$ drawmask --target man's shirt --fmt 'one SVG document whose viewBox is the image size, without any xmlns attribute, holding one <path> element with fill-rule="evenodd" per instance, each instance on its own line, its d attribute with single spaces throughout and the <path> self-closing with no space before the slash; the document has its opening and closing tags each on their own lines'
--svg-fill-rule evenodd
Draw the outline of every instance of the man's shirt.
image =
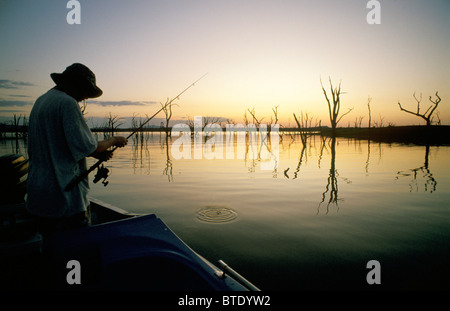
<svg viewBox="0 0 450 311">
<path fill-rule="evenodd" d="M 89 185 L 87 177 L 69 191 L 64 190 L 71 180 L 86 170 L 86 157 L 92 154 L 97 149 L 97 141 L 87 125 L 76 100 L 65 93 L 56 89 L 51 89 L 45 94 L 38 98 L 31 111 L 29 122 L 28 150 L 30 165 L 27 187 L 27 208 L 30 213 L 40 217 L 53 218 L 68 217 L 86 210 L 89 203 L 87 196 Z"/>
</svg>

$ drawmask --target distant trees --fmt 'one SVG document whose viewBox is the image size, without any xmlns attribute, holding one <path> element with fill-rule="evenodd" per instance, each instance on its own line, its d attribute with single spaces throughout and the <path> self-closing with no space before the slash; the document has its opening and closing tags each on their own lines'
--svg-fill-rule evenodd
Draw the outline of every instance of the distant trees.
<svg viewBox="0 0 450 311">
<path fill-rule="evenodd" d="M 425 120 L 427 126 L 430 126 L 432 122 L 433 114 L 441 101 L 441 99 L 438 94 L 438 92 L 435 93 L 436 99 L 437 100 L 433 100 L 431 96 L 429 98 L 430 102 L 432 103 L 424 113 L 420 113 L 420 106 L 422 99 L 422 94 L 420 94 L 420 98 L 417 98 L 415 93 L 414 92 L 413 96 L 417 103 L 417 108 L 416 112 L 411 111 L 403 108 L 399 101 L 398 104 L 401 111 L 417 116 Z"/>
<path fill-rule="evenodd" d="M 13 116 L 13 120 L 12 123 L 16 138 L 17 140 L 21 134 L 22 138 L 26 138 L 27 136 L 28 121 L 25 115 L 20 114 L 17 116 L 14 112 Z M 20 125 L 20 121 L 22 118 L 22 126 Z"/>
<path fill-rule="evenodd" d="M 248 110 L 244 113 L 244 117 L 243 120 L 246 127 L 249 123 L 254 123 L 257 128 L 259 128 L 261 124 L 264 117 L 258 119 L 256 115 L 255 108 L 251 108 L 253 109 L 246 109 Z M 270 133 L 271 126 L 274 125 L 278 124 L 279 119 L 278 112 L 279 105 L 272 107 L 273 116 L 272 114 L 270 118 L 270 123 L 266 124 L 267 125 L 267 129 Z M 250 121 L 247 115 L 247 111 L 249 113 L 253 120 L 254 121 Z"/>
</svg>

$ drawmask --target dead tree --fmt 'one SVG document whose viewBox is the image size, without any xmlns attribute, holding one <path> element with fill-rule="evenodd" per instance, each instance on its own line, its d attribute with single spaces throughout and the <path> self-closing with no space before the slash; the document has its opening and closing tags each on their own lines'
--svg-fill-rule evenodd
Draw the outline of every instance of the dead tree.
<svg viewBox="0 0 450 311">
<path fill-rule="evenodd" d="M 118 127 L 122 125 L 124 123 L 120 122 L 119 124 L 120 119 L 117 114 L 113 116 L 111 112 L 108 113 L 110 114 L 106 116 L 106 120 L 104 126 L 104 135 L 108 137 L 110 136 L 114 136 L 114 134 Z"/>
<path fill-rule="evenodd" d="M 15 138 L 17 141 L 20 137 L 25 139 L 27 138 L 28 130 L 28 121 L 25 115 L 20 114 L 17 116 L 14 112 L 13 116 L 12 125 L 15 134 Z M 20 120 L 22 120 L 22 125 L 20 125 Z"/>
<path fill-rule="evenodd" d="M 258 120 L 256 116 L 255 109 L 254 107 L 252 110 L 248 109 L 248 111 L 252 117 L 255 122 L 256 122 L 256 127 L 257 125 L 258 129 L 261 123 L 264 118 L 264 117 Z"/>
<path fill-rule="evenodd" d="M 245 127 L 246 126 L 249 124 L 248 116 L 247 115 L 247 111 L 245 111 L 244 114 L 243 119 Z"/>
<path fill-rule="evenodd" d="M 294 118 L 297 124 L 303 146 L 306 146 L 307 140 L 311 135 L 310 129 L 312 120 L 314 118 L 309 118 L 308 113 L 305 113 L 305 115 L 302 111 L 300 114 L 300 119 L 298 118 L 297 117 L 295 113 L 293 113 Z"/>
<path fill-rule="evenodd" d="M 321 79 L 320 80 L 321 86 L 328 105 L 329 115 L 330 120 L 333 133 L 334 134 L 338 124 L 342 118 L 353 110 L 353 108 L 349 108 L 347 112 L 343 114 L 339 117 L 340 109 L 341 82 L 340 84 L 339 82 L 339 86 L 335 88 L 334 89 L 330 78 L 329 80 L 332 98 L 332 103 L 331 103 L 326 91 L 324 87 L 323 86 Z"/>
<path fill-rule="evenodd" d="M 268 134 L 270 133 L 273 125 L 278 125 L 279 118 L 278 115 L 278 109 L 279 105 L 276 106 L 272 108 L 272 109 L 274 116 L 271 116 L 271 121 L 267 128 Z M 281 142 L 283 140 L 283 136 L 282 133 L 279 133 L 279 138 Z M 279 127 L 282 127 L 282 125 L 279 125 Z"/>
<path fill-rule="evenodd" d="M 221 120 L 221 118 L 219 117 L 211 117 L 207 116 L 202 118 L 202 130 L 204 131 L 207 126 L 209 125 L 218 124 Z"/>
<path fill-rule="evenodd" d="M 172 103 L 169 103 L 169 99 L 167 98 L 166 102 L 164 105 L 161 101 L 160 104 L 161 106 L 165 115 L 165 120 L 166 122 L 164 128 L 167 136 L 171 136 L 171 132 L 169 130 L 169 123 L 172 116 Z"/>
<path fill-rule="evenodd" d="M 272 110 L 274 114 L 274 116 L 271 116 L 271 120 L 270 125 L 274 124 L 278 124 L 278 119 L 279 121 L 278 114 L 278 109 L 279 105 L 274 107 L 273 106 Z"/>
<path fill-rule="evenodd" d="M 368 100 L 368 105 L 367 103 L 368 109 L 368 118 L 369 116 L 368 125 L 369 130 L 371 127 L 371 121 L 372 119 L 371 114 L 371 110 L 370 103 L 372 99 L 369 95 Z"/>
<path fill-rule="evenodd" d="M 358 116 L 360 117 L 356 117 L 355 120 L 355 128 L 361 128 L 362 122 L 362 121 L 364 118 L 364 116 Z"/>
<path fill-rule="evenodd" d="M 193 130 L 194 132 L 194 127 L 195 125 L 194 120 L 191 116 L 187 116 L 187 120 L 186 124 L 188 125 L 192 132 Z"/>
<path fill-rule="evenodd" d="M 438 94 L 438 92 L 436 92 L 435 96 L 436 95 L 437 99 L 433 101 L 432 97 L 430 95 L 429 99 L 432 104 L 428 108 L 424 113 L 420 113 L 420 106 L 422 99 L 422 93 L 418 99 L 415 94 L 414 92 L 413 96 L 417 103 L 417 111 L 415 112 L 405 109 L 401 106 L 400 102 L 398 102 L 401 111 L 404 111 L 410 114 L 423 118 L 426 122 L 426 126 L 431 126 L 432 118 L 432 116 L 441 100 L 441 99 Z"/>
</svg>

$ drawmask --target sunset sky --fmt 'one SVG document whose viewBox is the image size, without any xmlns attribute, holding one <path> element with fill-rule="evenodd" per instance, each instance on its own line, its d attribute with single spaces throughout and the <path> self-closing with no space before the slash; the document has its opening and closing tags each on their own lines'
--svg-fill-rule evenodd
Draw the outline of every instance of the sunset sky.
<svg viewBox="0 0 450 311">
<path fill-rule="evenodd" d="M 438 109 L 442 125 L 450 123 L 450 0 L 381 0 L 381 24 L 369 25 L 366 18 L 370 11 L 365 0 L 237 0 L 81 0 L 81 24 L 68 25 L 66 18 L 69 11 L 66 0 L 38 1 L 0 0 L 0 121 L 4 122 L 15 113 L 28 115 L 36 98 L 54 86 L 49 73 L 61 72 L 73 62 L 82 62 L 93 70 L 104 93 L 100 98 L 88 101 L 87 118 L 103 117 L 110 112 L 121 117 L 152 115 L 167 98 L 172 98 L 204 74 L 209 73 L 176 102 L 173 119 L 177 121 L 196 116 L 224 117 L 240 123 L 247 108 L 254 108 L 258 117 L 268 123 L 274 106 L 278 106 L 280 123 L 284 125 L 294 125 L 292 113 L 308 112 L 325 125 L 329 125 L 327 105 L 321 89 L 320 78 L 329 91 L 328 77 L 336 84 L 342 82 L 342 112 L 355 108 L 350 114 L 342 119 L 340 126 L 353 125 L 356 118 L 364 116 L 362 125 L 367 126 L 367 97 L 372 97 L 372 119 L 387 125 L 424 124 L 423 120 L 400 111 L 397 102 L 412 110 L 417 109 L 413 94 L 423 94 L 423 111 L 430 105 L 428 97 L 438 91 L 442 101 Z"/>
</svg>

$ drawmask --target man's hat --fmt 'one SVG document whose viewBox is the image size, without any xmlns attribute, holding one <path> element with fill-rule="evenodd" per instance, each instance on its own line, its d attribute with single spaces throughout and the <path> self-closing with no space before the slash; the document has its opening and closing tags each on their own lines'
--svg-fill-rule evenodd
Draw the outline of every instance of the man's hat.
<svg viewBox="0 0 450 311">
<path fill-rule="evenodd" d="M 95 75 L 88 67 L 82 64 L 78 63 L 74 63 L 65 69 L 64 73 L 53 73 L 50 75 L 53 81 L 58 85 L 65 85 L 73 83 L 84 88 L 87 94 L 88 98 L 95 98 L 101 96 L 103 92 L 96 84 L 96 80 Z"/>
</svg>

